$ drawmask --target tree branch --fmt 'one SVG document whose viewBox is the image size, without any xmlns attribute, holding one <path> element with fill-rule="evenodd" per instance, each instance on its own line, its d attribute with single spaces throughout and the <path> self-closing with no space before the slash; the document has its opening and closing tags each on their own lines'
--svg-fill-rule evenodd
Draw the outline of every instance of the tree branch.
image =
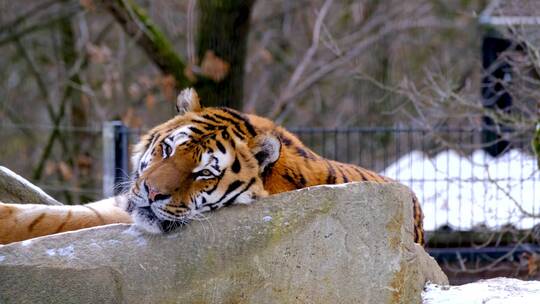
<svg viewBox="0 0 540 304">
<path fill-rule="evenodd" d="M 280 99 L 281 101 L 289 99 L 289 96 L 300 80 L 300 78 L 303 74 L 307 67 L 311 62 L 313 57 L 318 49 L 320 38 L 320 34 L 324 19 L 333 1 L 331 0 L 326 0 L 318 13 L 316 21 L 313 30 L 311 46 L 308 48 L 303 57 L 302 60 L 294 71 Z M 278 113 L 274 113 L 270 116 L 274 116 Z M 276 108 L 279 109 L 280 105 Z"/>
<path fill-rule="evenodd" d="M 453 25 L 428 18 L 417 20 L 407 20 L 395 22 L 386 25 L 373 34 L 367 36 L 353 47 L 342 55 L 330 61 L 325 61 L 320 65 L 307 72 L 305 79 L 298 81 L 296 85 L 289 90 L 287 94 L 281 94 L 273 109 L 271 117 L 280 123 L 293 104 L 293 100 L 297 98 L 299 95 L 307 90 L 322 79 L 327 75 L 341 67 L 349 63 L 366 49 L 382 39 L 392 34 L 417 28 L 434 27 L 451 27 Z"/>
<path fill-rule="evenodd" d="M 27 49 L 22 43 L 22 41 L 17 37 L 15 40 L 15 44 L 19 52 L 25 60 L 29 68 L 30 72 L 35 79 L 38 89 L 44 100 L 47 111 L 49 117 L 54 117 L 54 110 L 52 105 L 49 99 L 49 94 L 45 82 L 40 75 L 46 74 L 39 71 Z"/>
<path fill-rule="evenodd" d="M 0 28 L 8 30 L 15 28 L 22 23 L 35 15 L 42 13 L 44 11 L 53 5 L 58 3 L 58 0 L 47 0 L 49 1 L 44 1 L 38 4 L 32 8 L 20 15 L 16 17 L 13 21 L 9 22 L 6 24 L 1 25 Z"/>
<path fill-rule="evenodd" d="M 0 46 L 26 35 L 41 30 L 46 29 L 64 19 L 72 16 L 81 10 L 81 8 L 77 2 L 70 2 L 66 5 L 62 5 L 57 11 L 43 15 L 43 12 L 52 5 L 59 2 L 59 0 L 45 2 L 39 5 L 18 17 L 14 21 L 0 25 Z M 36 20 L 32 23 L 23 27 L 22 24 L 32 17 Z M 36 18 L 35 15 L 39 15 Z"/>
<path fill-rule="evenodd" d="M 173 75 L 176 81 L 176 87 L 182 88 L 193 84 L 184 74 L 186 65 L 175 52 L 172 44 L 163 33 L 152 21 L 144 10 L 131 0 L 100 0 L 101 5 L 108 10 L 129 36 L 133 38 L 149 57 L 160 69 L 163 73 Z"/>
</svg>

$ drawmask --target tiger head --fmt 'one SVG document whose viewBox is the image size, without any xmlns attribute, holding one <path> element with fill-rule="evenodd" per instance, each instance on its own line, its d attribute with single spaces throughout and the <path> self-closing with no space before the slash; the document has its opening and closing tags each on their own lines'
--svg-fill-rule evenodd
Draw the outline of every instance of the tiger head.
<svg viewBox="0 0 540 304">
<path fill-rule="evenodd" d="M 201 108 L 198 97 L 193 89 L 187 89 L 180 94 L 177 101 L 178 116 L 150 130 L 135 147 L 132 162 L 134 170 L 132 184 L 128 194 L 129 202 L 128 210 L 137 226 L 151 233 L 161 233 L 170 231 L 192 219 L 196 219 L 201 213 L 237 203 L 246 204 L 257 198 L 268 195 L 263 186 L 262 175 L 264 169 L 276 162 L 279 157 L 281 144 L 278 138 L 270 134 L 265 134 L 253 127 L 245 115 L 227 108 Z"/>
</svg>

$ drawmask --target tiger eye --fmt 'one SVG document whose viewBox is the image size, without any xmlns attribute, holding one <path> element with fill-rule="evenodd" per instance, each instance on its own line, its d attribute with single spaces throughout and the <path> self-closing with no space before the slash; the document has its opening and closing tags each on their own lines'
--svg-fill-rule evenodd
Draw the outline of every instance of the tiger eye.
<svg viewBox="0 0 540 304">
<path fill-rule="evenodd" d="M 201 171 L 201 175 L 205 176 L 209 176 L 212 175 L 211 171 L 207 169 L 205 169 Z"/>
</svg>

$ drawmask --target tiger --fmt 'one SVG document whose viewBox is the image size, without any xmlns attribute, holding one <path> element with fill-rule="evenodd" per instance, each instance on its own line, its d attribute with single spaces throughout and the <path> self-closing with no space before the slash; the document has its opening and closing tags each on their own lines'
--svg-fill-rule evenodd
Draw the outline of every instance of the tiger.
<svg viewBox="0 0 540 304">
<path fill-rule="evenodd" d="M 234 204 L 249 204 L 265 196 L 323 184 L 338 184 L 359 181 L 368 181 L 378 183 L 390 183 L 391 179 L 364 168 L 323 158 L 307 147 L 293 134 L 264 117 L 244 113 L 225 107 L 202 107 L 196 91 L 190 88 L 182 91 L 178 96 L 176 105 L 177 115 L 147 132 L 133 148 L 131 157 L 132 167 L 131 185 L 125 194 L 98 202 L 80 206 L 55 206 L 0 204 L 0 244 L 24 240 L 39 236 L 114 223 L 133 223 L 142 230 L 154 234 L 168 233 L 199 217 L 203 213 Z M 411 204 L 414 218 L 414 241 L 424 246 L 423 214 L 418 200 L 414 194 Z"/>
</svg>

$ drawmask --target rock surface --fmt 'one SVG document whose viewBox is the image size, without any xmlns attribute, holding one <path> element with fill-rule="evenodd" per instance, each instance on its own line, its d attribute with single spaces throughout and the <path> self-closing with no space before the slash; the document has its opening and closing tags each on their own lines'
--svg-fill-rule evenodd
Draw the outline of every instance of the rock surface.
<svg viewBox="0 0 540 304">
<path fill-rule="evenodd" d="M 45 192 L 22 177 L 5 167 L 0 166 L 0 202 L 14 204 L 36 204 L 59 205 L 63 205 L 47 194 Z"/>
<path fill-rule="evenodd" d="M 411 198 L 408 188 L 397 184 L 354 183 L 345 185 L 314 187 L 268 197 L 248 206 L 232 206 L 206 215 L 209 219 L 191 223 L 176 233 L 163 236 L 146 235 L 129 225 L 113 225 L 44 237 L 0 247 L 0 303 L 420 303 L 423 286 L 426 281 L 447 285 L 446 276 L 420 246 L 414 244 Z"/>
</svg>

